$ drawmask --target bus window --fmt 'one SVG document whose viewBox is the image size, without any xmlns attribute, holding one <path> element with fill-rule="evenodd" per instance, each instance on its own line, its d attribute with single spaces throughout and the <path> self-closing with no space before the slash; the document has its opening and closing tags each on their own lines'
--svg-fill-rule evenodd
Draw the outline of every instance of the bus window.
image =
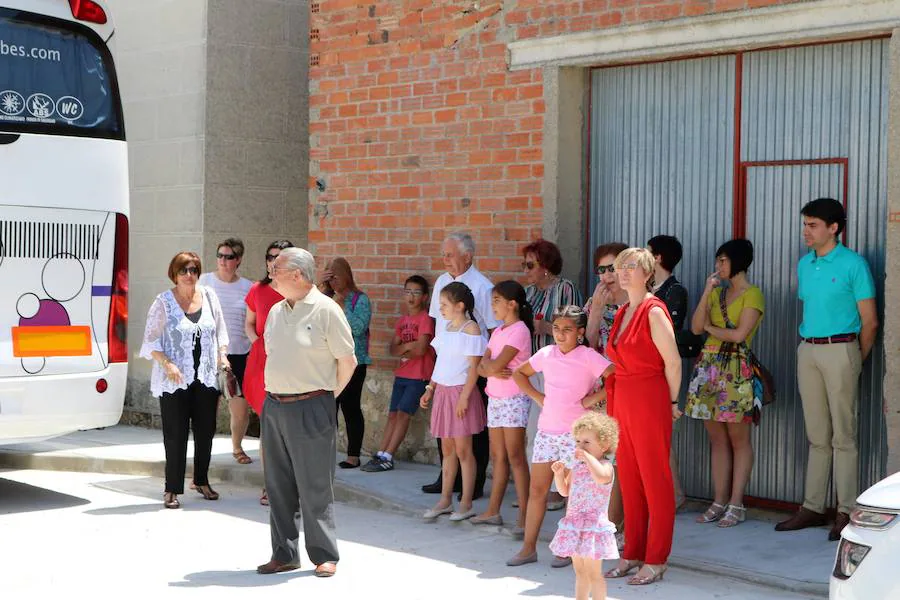
<svg viewBox="0 0 900 600">
<path fill-rule="evenodd" d="M 70 22 L 33 15 L 15 10 L 0 8 L 0 131 L 124 139 L 120 104 L 110 54 L 102 40 L 91 29 Z"/>
</svg>

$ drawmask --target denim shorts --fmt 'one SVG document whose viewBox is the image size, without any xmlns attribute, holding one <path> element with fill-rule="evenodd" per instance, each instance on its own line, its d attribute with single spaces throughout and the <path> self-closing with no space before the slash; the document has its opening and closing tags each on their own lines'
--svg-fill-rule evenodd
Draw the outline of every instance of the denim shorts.
<svg viewBox="0 0 900 600">
<path fill-rule="evenodd" d="M 425 391 L 426 381 L 422 380 L 399 377 L 395 377 L 390 404 L 389 412 L 401 411 L 410 415 L 414 415 L 419 407 L 420 400 Z"/>
</svg>

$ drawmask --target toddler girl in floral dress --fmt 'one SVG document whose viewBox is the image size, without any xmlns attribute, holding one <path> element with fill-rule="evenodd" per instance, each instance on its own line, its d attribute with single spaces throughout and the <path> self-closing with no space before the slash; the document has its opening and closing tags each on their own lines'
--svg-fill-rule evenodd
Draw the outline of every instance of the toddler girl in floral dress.
<svg viewBox="0 0 900 600">
<path fill-rule="evenodd" d="M 618 426 L 614 419 L 598 412 L 590 412 L 579 418 L 573 425 L 573 435 L 576 441 L 575 465 L 570 471 L 562 461 L 556 461 L 551 466 L 559 492 L 568 498 L 567 510 L 550 545 L 553 555 L 572 558 L 576 577 L 575 600 L 606 600 L 606 584 L 602 569 L 602 560 L 619 558 L 615 536 L 615 525 L 610 522 L 607 514 L 614 475 L 613 465 L 604 457 L 610 452 L 614 451 L 618 440 Z"/>
</svg>

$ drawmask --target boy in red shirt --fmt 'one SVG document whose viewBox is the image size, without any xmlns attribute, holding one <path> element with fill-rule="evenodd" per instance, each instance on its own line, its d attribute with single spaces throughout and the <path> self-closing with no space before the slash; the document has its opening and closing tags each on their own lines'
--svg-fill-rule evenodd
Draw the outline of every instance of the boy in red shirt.
<svg viewBox="0 0 900 600">
<path fill-rule="evenodd" d="M 418 408 L 420 399 L 431 377 L 435 362 L 435 353 L 430 344 L 435 332 L 434 320 L 428 315 L 429 295 L 429 283 L 420 275 L 414 275 L 405 280 L 404 295 L 408 313 L 398 320 L 390 347 L 390 355 L 400 357 L 400 364 L 395 371 L 395 378 L 389 410 L 388 422 L 380 445 L 381 449 L 361 470 L 368 472 L 390 471 L 394 468 L 393 455 L 401 444 L 408 430 L 410 420 Z"/>
</svg>

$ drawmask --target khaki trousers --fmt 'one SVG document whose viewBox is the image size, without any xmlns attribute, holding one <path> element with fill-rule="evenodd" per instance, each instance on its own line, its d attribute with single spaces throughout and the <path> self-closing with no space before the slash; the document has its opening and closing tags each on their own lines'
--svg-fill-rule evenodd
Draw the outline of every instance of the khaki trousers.
<svg viewBox="0 0 900 600">
<path fill-rule="evenodd" d="M 827 487 L 833 464 L 839 511 L 849 514 L 858 494 L 858 419 L 857 415 L 859 378 L 861 371 L 861 354 L 858 342 L 814 345 L 802 341 L 798 349 L 798 380 L 804 414 L 805 425 L 810 447 L 806 477 L 804 507 L 819 513 L 825 512 Z"/>
</svg>

